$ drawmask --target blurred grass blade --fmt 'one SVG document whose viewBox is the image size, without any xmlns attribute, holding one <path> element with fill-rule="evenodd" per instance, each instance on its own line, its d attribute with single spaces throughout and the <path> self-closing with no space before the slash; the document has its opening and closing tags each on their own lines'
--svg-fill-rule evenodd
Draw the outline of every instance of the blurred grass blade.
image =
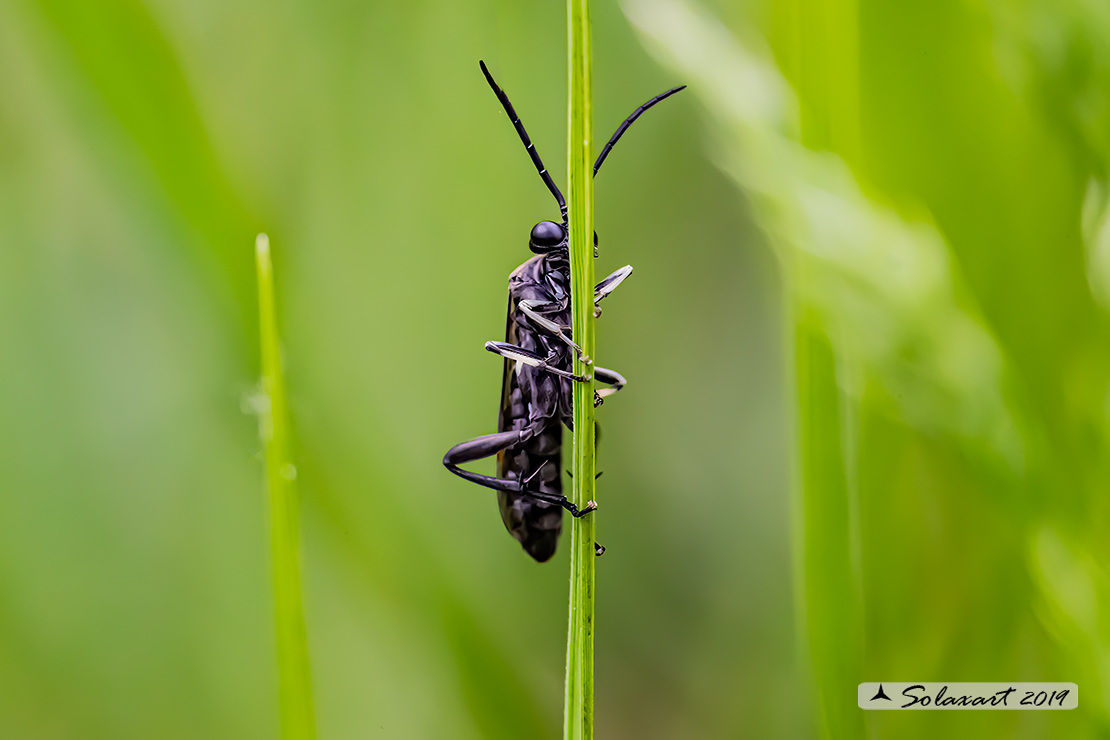
<svg viewBox="0 0 1110 740">
<path fill-rule="evenodd" d="M 797 428 L 794 504 L 797 603 L 816 683 L 819 710 L 826 738 L 845 740 L 864 736 L 863 715 L 855 706 L 843 700 L 845 689 L 862 682 L 863 618 L 861 574 L 853 554 L 857 551 L 859 531 L 853 516 L 856 496 L 847 462 L 853 429 L 844 423 L 847 405 L 855 402 L 841 394 L 833 348 L 821 329 L 801 315 L 795 315 L 796 424 Z"/>
<path fill-rule="evenodd" d="M 818 290 L 804 263 L 795 272 L 793 311 L 797 436 L 795 451 L 795 522 L 802 525 L 793 532 L 801 555 L 796 567 L 796 588 L 802 595 L 799 606 L 815 682 L 823 733 L 829 740 L 847 740 L 865 735 L 864 714 L 842 700 L 847 689 L 863 681 L 864 617 L 862 574 L 853 554 L 859 552 L 858 508 L 859 492 L 848 455 L 858 445 L 858 430 L 847 421 L 857 417 L 860 399 L 843 393 L 849 363 L 859 363 L 859 356 L 842 352 L 839 367 L 834 347 L 827 336 L 820 315 L 809 314 L 801 298 Z M 813 149 L 830 149 L 852 156 L 859 146 L 858 10 L 854 0 L 794 0 L 801 8 L 794 14 L 796 46 L 800 101 L 799 119 L 802 143 Z"/>
<path fill-rule="evenodd" d="M 1105 309 L 1110 309 L 1110 188 L 1107 183 L 1092 177 L 1086 188 L 1082 214 L 1083 230 L 1087 261 L 1087 277 L 1092 296 Z"/>
<path fill-rule="evenodd" d="M 259 299 L 263 399 L 260 411 L 260 431 L 265 446 L 266 470 L 270 509 L 271 553 L 274 584 L 276 639 L 279 677 L 282 738 L 286 740 L 313 740 L 316 736 L 300 578 L 298 505 L 294 482 L 297 473 L 290 456 L 290 424 L 284 385 L 276 318 L 273 272 L 268 236 L 260 233 L 256 240 L 256 259 Z"/>
<path fill-rule="evenodd" d="M 1050 524 L 1044 524 L 1031 534 L 1028 546 L 1029 570 L 1038 587 L 1040 616 L 1059 642 L 1073 654 L 1088 657 L 1083 661 L 1077 661 L 1072 669 L 1087 695 L 1096 698 L 1091 702 L 1103 723 L 1107 723 L 1110 713 L 1110 638 L 1105 625 L 1110 624 L 1106 594 L 1110 592 L 1110 574 L 1105 566 L 1100 544 L 1093 545 Z"/>
<path fill-rule="evenodd" d="M 594 356 L 593 287 L 594 283 L 593 230 L 593 192 L 591 130 L 592 121 L 590 21 L 588 0 L 568 0 L 568 79 L 569 83 L 568 138 L 568 205 L 573 337 L 588 357 Z M 564 727 L 565 740 L 591 740 L 593 736 L 594 600 L 594 549 L 595 513 L 581 518 L 571 518 L 570 594 Z M 593 383 L 574 382 L 573 485 L 571 500 L 581 509 L 595 498 L 595 437 Z M 592 374 L 592 370 L 576 356 L 574 373 L 580 375 Z"/>
<path fill-rule="evenodd" d="M 141 0 L 123 0 L 112 4 L 111 12 L 83 3 L 46 0 L 28 4 L 55 32 L 69 54 L 73 72 L 91 94 L 103 101 L 104 109 L 143 156 L 174 207 L 204 238 L 183 243 L 203 251 L 204 260 L 218 266 L 221 281 L 230 277 L 234 288 L 249 296 L 249 263 L 234 243 L 255 218 L 233 184 L 226 163 L 220 157 L 207 129 L 195 91 L 190 86 L 174 35 L 163 26 L 165 18 Z M 135 177 L 125 168 L 102 165 L 112 178 Z M 106 156 L 115 149 L 90 146 L 92 155 Z M 87 125 L 94 132 L 98 126 Z"/>
<path fill-rule="evenodd" d="M 839 360 L 848 359 L 860 374 L 840 386 L 857 399 L 865 388 L 877 390 L 881 409 L 930 434 L 946 436 L 970 448 L 996 469 L 1016 475 L 1025 465 L 1026 443 L 1015 410 L 1022 406 L 1010 387 L 1009 369 L 996 341 L 979 317 L 979 309 L 954 270 L 948 246 L 932 223 L 906 221 L 893 211 L 868 199 L 840 158 L 811 151 L 799 142 L 798 103 L 785 81 L 754 42 L 741 46 L 718 22 L 695 5 L 681 0 L 624 0 L 627 15 L 662 61 L 680 72 L 706 107 L 720 146 L 715 161 L 751 198 L 753 214 L 780 260 L 786 288 L 799 311 L 822 327 Z"/>
<path fill-rule="evenodd" d="M 853 455 L 860 444 L 859 421 L 864 403 L 904 420 L 922 433 L 947 436 L 958 447 L 973 450 L 986 466 L 1011 476 L 1021 470 L 1024 439 L 1011 409 L 1021 408 L 1008 393 L 1004 359 L 952 269 L 946 244 L 931 225 L 908 222 L 867 198 L 841 159 L 805 147 L 830 148 L 835 133 L 853 127 L 857 115 L 837 108 L 855 97 L 854 80 L 843 97 L 830 89 L 807 97 L 808 107 L 800 105 L 776 70 L 694 4 L 678 0 L 628 0 L 627 14 L 661 58 L 681 71 L 708 108 L 721 146 L 718 161 L 745 191 L 781 262 L 793 326 L 798 438 L 795 511 L 796 593 L 815 678 L 825 737 L 840 740 L 865 736 L 862 714 L 841 700 L 863 677 L 863 587 L 859 542 L 859 502 Z M 811 60 L 794 60 L 810 83 L 837 87 L 836 71 Z M 828 29 L 801 28 L 799 35 L 820 35 Z M 849 135 L 843 149 L 851 152 L 857 141 Z M 820 38 L 816 43 L 827 51 L 834 42 Z M 850 76 L 851 61 L 837 70 Z"/>
</svg>

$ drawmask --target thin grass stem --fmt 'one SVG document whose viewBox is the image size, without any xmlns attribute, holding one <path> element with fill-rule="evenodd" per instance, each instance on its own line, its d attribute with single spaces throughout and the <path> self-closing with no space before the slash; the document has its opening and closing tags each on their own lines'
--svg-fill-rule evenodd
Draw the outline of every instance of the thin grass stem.
<svg viewBox="0 0 1110 740">
<path fill-rule="evenodd" d="M 593 214 L 591 64 L 589 0 L 568 0 L 568 71 L 569 93 L 568 116 L 568 205 L 573 337 L 588 358 L 594 355 L 594 309 Z M 594 549 L 595 513 L 571 520 L 570 597 L 564 726 L 564 740 L 593 740 L 594 684 Z M 593 383 L 575 382 L 574 386 L 573 415 L 572 501 L 581 509 L 595 499 L 595 439 Z M 592 376 L 593 368 L 576 357 L 575 374 Z"/>
<path fill-rule="evenodd" d="M 263 401 L 260 405 L 260 431 L 265 449 L 267 482 L 270 511 L 271 554 L 274 583 L 277 660 L 279 672 L 279 689 L 281 732 L 283 740 L 314 740 L 316 736 L 305 623 L 302 603 L 299 555 L 299 519 L 295 483 L 296 471 L 290 456 L 290 425 L 283 376 L 276 316 L 273 271 L 268 236 L 260 233 L 256 240 L 256 261 L 259 302 Z"/>
</svg>

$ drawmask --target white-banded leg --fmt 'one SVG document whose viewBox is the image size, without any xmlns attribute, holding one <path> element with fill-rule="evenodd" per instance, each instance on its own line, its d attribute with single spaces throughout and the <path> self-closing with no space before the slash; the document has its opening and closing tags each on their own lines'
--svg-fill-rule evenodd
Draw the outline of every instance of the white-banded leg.
<svg viewBox="0 0 1110 740">
<path fill-rule="evenodd" d="M 545 317 L 540 312 L 545 308 L 558 306 L 547 302 L 536 300 L 527 299 L 519 302 L 517 307 L 529 320 L 534 326 L 547 332 L 557 338 L 575 351 L 579 359 L 586 365 L 592 365 L 590 358 L 584 354 L 578 344 L 573 341 L 569 334 L 571 327 L 558 324 Z"/>
<path fill-rule="evenodd" d="M 542 357 L 524 348 L 504 342 L 489 341 L 484 345 L 487 350 L 513 361 L 523 363 L 542 371 L 548 372 L 558 376 L 582 382 L 588 382 L 592 380 L 592 375 L 579 376 L 551 365 Z"/>
<path fill-rule="evenodd" d="M 594 377 L 597 381 L 610 385 L 608 387 L 595 390 L 594 399 L 594 403 L 595 407 L 602 405 L 604 398 L 614 394 L 620 390 L 627 384 L 627 380 L 621 375 L 615 371 L 598 366 L 594 366 Z"/>
<path fill-rule="evenodd" d="M 632 273 L 633 269 L 632 265 L 626 265 L 613 273 L 598 283 L 594 290 L 594 301 L 595 305 L 594 314 L 595 318 L 601 316 L 601 309 L 599 305 L 602 299 L 608 296 L 622 282 Z"/>
</svg>

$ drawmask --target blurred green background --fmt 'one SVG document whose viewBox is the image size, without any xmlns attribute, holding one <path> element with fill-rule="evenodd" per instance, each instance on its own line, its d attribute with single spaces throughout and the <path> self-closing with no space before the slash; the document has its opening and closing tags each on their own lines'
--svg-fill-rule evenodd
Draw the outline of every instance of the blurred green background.
<svg viewBox="0 0 1110 740">
<path fill-rule="evenodd" d="M 599 321 L 598 361 L 627 375 L 631 385 L 601 409 L 599 538 L 609 549 L 598 565 L 598 738 L 1110 738 L 1110 576 L 1107 572 L 1110 253 L 1110 8 L 1092 0 L 754 0 L 697 5 L 669 0 L 594 4 L 595 134 L 601 140 L 642 100 L 677 83 L 691 87 L 636 124 L 597 177 L 598 275 L 630 262 L 637 268 Z M 504 531 L 493 495 L 448 475 L 439 460 L 453 443 L 495 430 L 501 364 L 481 344 L 502 337 L 507 273 L 527 257 L 527 229 L 557 212 L 476 66 L 483 57 L 509 94 L 558 182 L 565 181 L 565 9 L 562 4 L 7 0 L 0 4 L 0 721 L 0 738 L 275 738 L 278 728 L 263 471 L 252 403 L 259 375 L 253 235 L 272 237 L 297 448 L 308 624 L 320 738 L 557 738 L 560 729 L 566 619 L 566 553 L 537 566 Z M 855 683 L 879 680 L 1078 682 L 1078 711 L 870 713 L 855 709 Z"/>
</svg>

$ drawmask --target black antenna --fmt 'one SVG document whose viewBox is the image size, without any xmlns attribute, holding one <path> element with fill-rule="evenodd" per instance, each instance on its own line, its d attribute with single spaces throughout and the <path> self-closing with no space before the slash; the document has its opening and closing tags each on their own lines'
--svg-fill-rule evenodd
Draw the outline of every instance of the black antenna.
<svg viewBox="0 0 1110 740">
<path fill-rule="evenodd" d="M 623 134 L 640 115 L 656 104 L 685 88 L 684 85 L 672 89 L 652 98 L 636 109 L 618 128 L 600 154 L 595 162 L 593 169 L 595 176 L 608 154 Z"/>
<path fill-rule="evenodd" d="M 524 144 L 539 174 L 557 201 L 561 212 L 563 223 L 567 224 L 567 208 L 565 199 L 548 172 L 507 96 L 494 80 L 483 61 L 480 60 L 480 67 L 488 83 L 495 93 L 513 124 L 521 140 Z"/>
</svg>

